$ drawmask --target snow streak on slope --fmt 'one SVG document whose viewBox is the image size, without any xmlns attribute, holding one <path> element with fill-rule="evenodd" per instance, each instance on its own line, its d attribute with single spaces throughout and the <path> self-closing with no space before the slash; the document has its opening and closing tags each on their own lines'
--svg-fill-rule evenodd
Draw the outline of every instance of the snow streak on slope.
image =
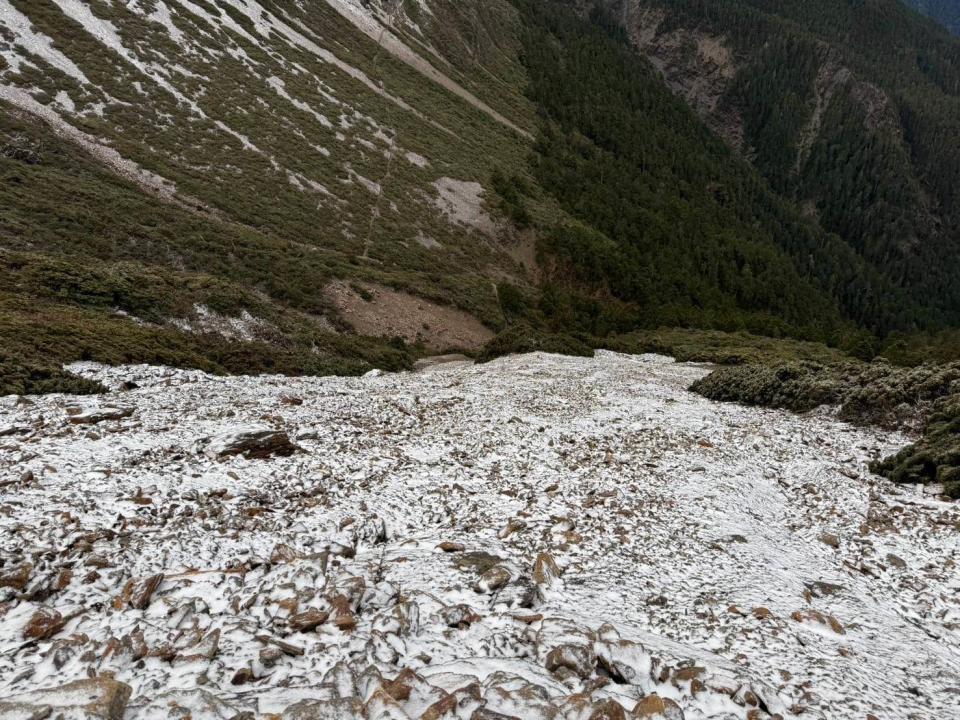
<svg viewBox="0 0 960 720">
<path fill-rule="evenodd" d="M 19 72 L 25 59 L 17 49 L 16 45 L 23 47 L 30 55 L 38 57 L 82 83 L 88 83 L 86 77 L 72 61 L 52 46 L 52 39 L 33 29 L 29 19 L 9 3 L 9 0 L 0 0 L 0 26 L 4 26 L 11 33 L 15 43 L 5 48 L 0 43 L 0 54 L 9 65 L 14 72 Z"/>
<path fill-rule="evenodd" d="M 533 136 L 513 123 L 453 80 L 439 71 L 430 63 L 405 44 L 370 11 L 369 4 L 356 0 L 327 0 L 327 2 L 383 48 L 412 67 L 432 81 L 445 88 L 470 104 L 524 137 L 532 140 Z"/>
<path fill-rule="evenodd" d="M 237 711 L 278 712 L 300 699 L 315 701 L 311 715 L 289 710 L 283 717 L 469 718 L 477 707 L 518 718 L 585 718 L 616 705 L 643 712 L 672 698 L 690 720 L 705 718 L 946 718 L 955 710 L 960 677 L 960 586 L 957 508 L 869 475 L 867 461 L 905 441 L 831 420 L 713 403 L 683 389 L 706 370 L 661 359 L 600 353 L 594 360 L 532 354 L 478 366 L 454 365 L 424 373 L 346 379 L 226 378 L 160 368 L 75 368 L 118 389 L 95 400 L 50 397 L 0 402 L 0 695 L 4 697 L 109 671 L 133 689 L 127 717 L 165 717 L 172 701 L 194 709 L 194 717 L 229 717 Z M 299 448 L 292 455 L 249 460 L 223 452 L 250 427 L 285 432 Z M 269 432 L 276 451 L 293 450 Z"/>
</svg>

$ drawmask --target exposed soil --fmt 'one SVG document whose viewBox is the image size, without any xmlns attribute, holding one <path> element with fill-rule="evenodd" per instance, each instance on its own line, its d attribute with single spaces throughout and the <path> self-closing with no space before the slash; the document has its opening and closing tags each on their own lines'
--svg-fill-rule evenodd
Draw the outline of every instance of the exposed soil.
<svg viewBox="0 0 960 720">
<path fill-rule="evenodd" d="M 429 349 L 440 350 L 455 348 L 466 350 L 477 350 L 493 337 L 494 333 L 473 316 L 461 310 L 437 304 L 410 294 L 373 284 L 351 284 L 336 280 L 325 288 L 324 294 L 341 316 L 357 333 L 377 337 L 400 337 L 409 342 L 423 342 Z M 360 294 L 359 287 L 369 299 Z"/>
</svg>

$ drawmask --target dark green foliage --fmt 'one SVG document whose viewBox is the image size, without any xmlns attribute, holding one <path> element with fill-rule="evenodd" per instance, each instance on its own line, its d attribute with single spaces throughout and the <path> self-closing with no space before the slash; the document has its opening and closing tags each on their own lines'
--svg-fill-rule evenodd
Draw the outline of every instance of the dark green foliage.
<svg viewBox="0 0 960 720">
<path fill-rule="evenodd" d="M 934 19 L 956 34 L 960 34 L 960 2 L 957 0 L 904 0 L 909 4 L 915 7 L 921 12 Z"/>
<path fill-rule="evenodd" d="M 725 365 L 738 365 L 750 363 L 787 363 L 816 362 L 833 364 L 845 359 L 844 354 L 819 343 L 764 337 L 743 332 L 733 333 L 672 328 L 638 331 L 603 339 L 598 346 L 618 352 L 635 354 L 642 353 L 654 353 L 671 356 L 681 362 L 698 362 Z"/>
<path fill-rule="evenodd" d="M 852 318 L 876 331 L 934 329 L 960 324 L 960 247 L 960 82 L 960 42 L 896 1 L 838 2 L 827 0 L 655 0 L 667 14 L 658 32 L 698 31 L 720 39 L 733 53 L 735 76 L 719 102 L 726 115 L 742 119 L 745 152 L 778 192 L 802 205 L 825 230 L 840 237 L 875 274 L 902 295 L 891 303 L 878 294 L 867 300 L 858 299 L 862 285 L 849 291 L 838 285 L 835 293 Z M 960 12 L 956 0 L 912 0 L 939 11 L 952 2 L 955 16 Z"/>
<path fill-rule="evenodd" d="M 788 409 L 797 412 L 809 411 L 823 404 L 835 404 L 841 400 L 839 381 L 831 374 L 825 373 L 823 366 L 810 363 L 794 363 L 782 365 L 751 364 L 718 369 L 692 386 L 691 390 L 714 400 Z"/>
<path fill-rule="evenodd" d="M 750 165 L 733 154 L 665 85 L 649 63 L 637 55 L 604 14 L 595 10 L 589 23 L 572 12 L 566 3 L 543 0 L 517 0 L 525 25 L 523 58 L 531 78 L 529 94 L 539 107 L 542 125 L 531 170 L 541 186 L 577 223 L 563 223 L 545 230 L 540 251 L 553 261 L 552 276 L 572 296 L 617 301 L 637 308 L 632 318 L 647 326 L 676 325 L 748 331 L 825 340 L 850 331 L 850 320 L 880 331 L 914 321 L 916 313 L 894 286 L 869 267 L 840 239 L 823 233 L 775 193 Z M 793 72 L 797 87 L 808 81 L 813 68 L 800 65 Z M 599 335 L 611 329 L 575 324 L 576 329 Z M 789 43 L 773 54 L 782 59 L 794 49 Z M 782 139 L 774 137 L 768 143 L 776 147 Z"/>
<path fill-rule="evenodd" d="M 492 175 L 491 182 L 492 187 L 499 197 L 499 209 L 517 228 L 523 230 L 529 228 L 532 224 L 532 219 L 524 197 L 532 193 L 530 186 L 520 177 L 516 175 L 508 177 L 498 170 Z"/>
<path fill-rule="evenodd" d="M 898 453 L 874 465 L 872 469 L 896 482 L 922 483 L 939 482 L 944 484 L 945 493 L 952 498 L 960 499 L 960 401 L 956 397 L 949 405 L 932 417 L 921 440 Z"/>
<path fill-rule="evenodd" d="M 506 355 L 518 353 L 540 352 L 589 357 L 593 355 L 593 350 L 590 344 L 569 334 L 551 333 L 538 330 L 525 323 L 519 323 L 509 327 L 490 340 L 478 356 L 478 360 L 485 362 Z"/>
<path fill-rule="evenodd" d="M 101 384 L 65 372 L 57 368 L 38 365 L 17 355 L 2 353 L 0 357 L 0 396 L 11 395 L 33 395 L 57 393 L 79 394 L 83 395 L 100 393 L 107 391 Z"/>
<path fill-rule="evenodd" d="M 514 285 L 508 282 L 502 282 L 497 285 L 497 293 L 504 316 L 509 319 L 512 319 L 526 314 L 528 302 L 522 291 Z"/>
<path fill-rule="evenodd" d="M 865 364 L 851 361 L 829 364 L 815 363 L 757 364 L 720 368 L 690 388 L 710 399 L 781 408 L 804 412 L 823 404 L 839 405 L 839 418 L 853 423 L 878 425 L 892 429 L 914 428 L 923 432 L 920 441 L 893 457 L 876 464 L 874 469 L 897 482 L 944 482 L 949 495 L 960 497 L 960 363 L 901 368 L 884 363 Z"/>
</svg>

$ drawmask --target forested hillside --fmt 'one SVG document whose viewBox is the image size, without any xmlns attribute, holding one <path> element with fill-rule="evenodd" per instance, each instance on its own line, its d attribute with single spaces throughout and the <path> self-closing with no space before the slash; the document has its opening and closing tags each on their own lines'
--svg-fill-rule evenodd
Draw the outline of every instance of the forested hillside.
<svg viewBox="0 0 960 720">
<path fill-rule="evenodd" d="M 764 0 L 617 0 L 604 4 L 628 30 L 635 45 L 654 62 L 671 85 L 740 155 L 752 161 L 778 194 L 793 201 L 825 231 L 836 235 L 921 310 L 910 315 L 918 328 L 957 323 L 960 318 L 960 252 L 960 142 L 960 42 L 894 0 L 848 3 L 790 0 L 775 3 Z M 874 327 L 889 329 L 886 318 Z"/>
<path fill-rule="evenodd" d="M 565 265 L 581 284 L 633 305 L 642 316 L 639 323 L 676 324 L 799 334 L 823 340 L 833 337 L 853 320 L 875 329 L 910 322 L 911 310 L 897 288 L 863 262 L 852 249 L 803 218 L 796 208 L 776 195 L 753 168 L 710 132 L 684 103 L 671 95 L 652 66 L 633 52 L 626 38 L 598 7 L 582 20 L 564 3 L 524 2 L 524 60 L 530 76 L 529 96 L 538 103 L 542 125 L 531 170 L 542 188 L 578 221 L 546 230 L 544 245 L 553 260 Z"/>
</svg>

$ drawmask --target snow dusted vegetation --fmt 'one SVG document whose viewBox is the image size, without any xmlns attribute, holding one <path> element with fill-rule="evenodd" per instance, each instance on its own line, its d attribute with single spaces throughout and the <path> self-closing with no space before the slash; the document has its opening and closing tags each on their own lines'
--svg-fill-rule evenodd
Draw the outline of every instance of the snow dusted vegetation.
<svg viewBox="0 0 960 720">
<path fill-rule="evenodd" d="M 414 373 L 347 378 L 224 378 L 166 368 L 75 366 L 113 390 L 95 399 L 55 396 L 0 401 L 0 718 L 84 717 L 137 718 L 469 718 L 475 720 L 641 718 L 950 718 L 960 705 L 960 583 L 957 508 L 870 475 L 867 462 L 904 444 L 905 438 L 846 426 L 824 413 L 808 416 L 712 403 L 684 389 L 707 369 L 652 356 L 633 357 L 600 352 L 594 360 L 538 354 L 506 358 L 485 365 L 449 364 Z"/>
</svg>

